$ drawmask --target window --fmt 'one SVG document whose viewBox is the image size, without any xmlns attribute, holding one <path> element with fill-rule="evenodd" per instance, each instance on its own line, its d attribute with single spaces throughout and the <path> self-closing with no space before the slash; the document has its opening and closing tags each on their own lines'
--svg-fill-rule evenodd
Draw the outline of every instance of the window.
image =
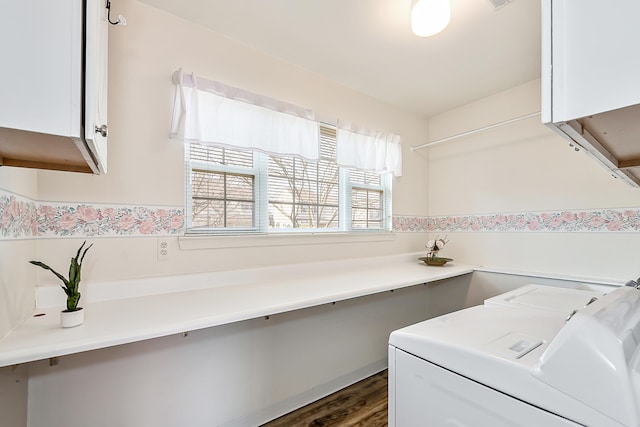
<svg viewBox="0 0 640 427">
<path fill-rule="evenodd" d="M 384 191 L 381 187 L 380 180 L 380 176 L 372 172 L 356 170 L 349 170 L 349 176 L 351 203 L 351 229 L 384 229 L 384 224 L 385 200 Z"/>
<path fill-rule="evenodd" d="M 189 220 L 188 230 L 193 232 L 219 230 L 255 230 L 255 217 L 256 205 L 255 198 L 256 168 L 254 168 L 254 155 L 250 152 L 220 148 L 209 147 L 191 143 L 188 147 L 190 171 L 187 192 L 189 199 L 187 205 L 187 212 Z"/>
<path fill-rule="evenodd" d="M 391 176 L 340 167 L 336 164 L 336 128 L 320 125 L 320 146 L 321 158 L 319 162 L 309 162 L 298 158 L 267 155 L 263 153 L 195 144 L 186 144 L 187 198 L 187 233 L 282 232 L 331 232 L 361 230 L 388 231 L 390 227 Z"/>
</svg>

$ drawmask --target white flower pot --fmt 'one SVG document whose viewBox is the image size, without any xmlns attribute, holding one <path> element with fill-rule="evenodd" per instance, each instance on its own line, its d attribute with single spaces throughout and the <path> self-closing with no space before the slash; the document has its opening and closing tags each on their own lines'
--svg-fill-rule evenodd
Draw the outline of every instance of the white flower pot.
<svg viewBox="0 0 640 427">
<path fill-rule="evenodd" d="M 60 319 L 61 323 L 61 327 L 65 328 L 69 328 L 81 325 L 84 321 L 84 312 L 83 308 L 79 308 L 74 311 L 69 311 L 65 310 L 61 312 Z"/>
</svg>

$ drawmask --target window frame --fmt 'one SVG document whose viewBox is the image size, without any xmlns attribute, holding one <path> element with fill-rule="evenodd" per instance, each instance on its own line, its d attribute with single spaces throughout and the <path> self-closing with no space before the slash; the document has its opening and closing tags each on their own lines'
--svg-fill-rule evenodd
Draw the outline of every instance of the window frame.
<svg viewBox="0 0 640 427">
<path fill-rule="evenodd" d="M 229 234 L 257 233 L 261 231 L 255 220 L 260 218 L 261 207 L 258 199 L 260 194 L 261 188 L 264 184 L 264 175 L 261 171 L 259 162 L 261 153 L 253 152 L 253 164 L 252 168 L 232 165 L 225 165 L 199 160 L 194 160 L 190 159 L 191 144 L 185 144 L 185 174 L 187 182 L 185 192 L 185 234 L 190 235 Z M 192 173 L 193 169 L 229 175 L 248 175 L 253 176 L 254 182 L 253 195 L 254 209 L 253 207 L 254 227 L 213 227 L 198 229 L 194 229 L 192 224 L 193 218 L 193 196 Z"/>
<path fill-rule="evenodd" d="M 349 232 L 387 232 L 391 231 L 392 223 L 391 213 L 392 191 L 392 175 L 388 173 L 378 175 L 379 177 L 379 185 L 366 184 L 352 181 L 350 177 L 350 172 L 351 168 L 341 168 L 341 174 L 344 174 L 344 191 L 341 191 L 341 196 L 344 196 L 345 202 L 345 221 L 343 223 Z M 361 189 L 367 191 L 382 191 L 381 205 L 382 223 L 382 228 L 352 228 L 353 209 L 352 194 L 354 189 Z"/>
<path fill-rule="evenodd" d="M 185 236 L 230 235 L 279 235 L 286 234 L 309 235 L 317 234 L 372 233 L 377 234 L 391 231 L 392 174 L 388 173 L 378 175 L 380 185 L 365 184 L 352 182 L 349 176 L 351 168 L 336 165 L 338 169 L 338 227 L 332 228 L 289 228 L 283 229 L 269 228 L 269 193 L 268 189 L 269 161 L 271 156 L 257 151 L 253 151 L 253 168 L 218 164 L 211 162 L 190 159 L 191 144 L 185 144 Z M 238 227 L 224 228 L 216 227 L 195 229 L 192 224 L 193 218 L 193 205 L 192 172 L 195 168 L 216 173 L 250 175 L 254 177 L 254 212 L 254 227 Z M 354 188 L 382 192 L 382 228 L 352 228 L 352 222 L 353 209 L 351 197 Z M 335 126 L 323 123 L 319 125 L 335 133 Z M 233 146 L 227 149 L 236 150 Z"/>
</svg>

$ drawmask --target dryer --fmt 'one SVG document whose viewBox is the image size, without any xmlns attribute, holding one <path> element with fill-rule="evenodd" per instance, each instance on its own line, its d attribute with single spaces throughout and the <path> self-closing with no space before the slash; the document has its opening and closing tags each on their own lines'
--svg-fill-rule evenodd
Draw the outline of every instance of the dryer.
<svg viewBox="0 0 640 427">
<path fill-rule="evenodd" d="M 640 380 L 637 374 L 640 365 L 638 348 L 640 341 L 640 290 L 628 287 L 620 287 L 585 306 L 579 307 L 569 319 L 565 310 L 553 310 L 501 304 L 476 306 L 432 319 L 392 332 L 389 339 L 389 427 L 436 426 L 460 427 L 569 426 L 640 426 L 639 400 Z"/>
</svg>

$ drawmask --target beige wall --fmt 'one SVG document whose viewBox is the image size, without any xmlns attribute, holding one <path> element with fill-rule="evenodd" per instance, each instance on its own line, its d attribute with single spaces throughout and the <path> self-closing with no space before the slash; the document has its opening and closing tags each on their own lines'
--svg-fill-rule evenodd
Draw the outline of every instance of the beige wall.
<svg viewBox="0 0 640 427">
<path fill-rule="evenodd" d="M 326 80 L 321 77 L 248 48 L 200 27 L 133 0 L 119 1 L 118 11 L 127 17 L 128 25 L 109 28 L 109 173 L 103 177 L 44 171 L 38 173 L 38 196 L 40 200 L 89 203 L 184 206 L 183 149 L 181 143 L 168 138 L 173 94 L 172 73 L 179 68 L 202 76 L 314 109 L 321 120 L 334 123 L 338 117 L 375 128 L 400 134 L 404 139 L 404 176 L 393 181 L 393 204 L 395 213 L 421 216 L 427 209 L 425 186 L 427 171 L 424 157 L 409 154 L 406 147 L 422 142 L 427 132 L 426 121 Z M 279 246 L 275 248 L 259 248 L 180 250 L 177 237 L 170 238 L 171 256 L 168 261 L 157 261 L 157 238 L 98 238 L 86 261 L 86 279 L 95 281 L 244 267 L 270 264 L 374 255 L 395 252 L 420 250 L 423 238 L 411 233 L 401 233 L 388 243 L 349 243 L 296 246 Z M 78 247 L 83 239 L 39 239 L 39 255 L 55 265 L 64 265 L 66 256 Z M 39 271 L 42 284 L 54 284 L 55 279 Z"/>
<path fill-rule="evenodd" d="M 576 211 L 612 208 L 640 208 L 640 189 L 632 188 L 610 176 L 606 170 L 582 152 L 575 152 L 566 141 L 544 126 L 537 117 L 472 135 L 426 149 L 429 160 L 429 216 L 449 216 L 572 210 Z M 613 232 L 497 232 L 450 232 L 446 254 L 469 263 L 514 269 L 625 280 L 640 276 L 640 263 L 637 256 L 640 239 L 637 233 Z M 536 80 L 434 117 L 429 120 L 430 141 L 534 112 L 540 110 L 540 81 Z"/>
<path fill-rule="evenodd" d="M 0 232 L 0 339 L 7 333 L 35 307 L 34 292 L 36 284 L 36 271 L 26 262 L 36 256 L 36 240 L 22 240 L 4 239 Z M 37 176 L 35 171 L 0 167 L 0 188 L 12 193 L 31 198 L 36 197 L 37 185 Z"/>
</svg>

